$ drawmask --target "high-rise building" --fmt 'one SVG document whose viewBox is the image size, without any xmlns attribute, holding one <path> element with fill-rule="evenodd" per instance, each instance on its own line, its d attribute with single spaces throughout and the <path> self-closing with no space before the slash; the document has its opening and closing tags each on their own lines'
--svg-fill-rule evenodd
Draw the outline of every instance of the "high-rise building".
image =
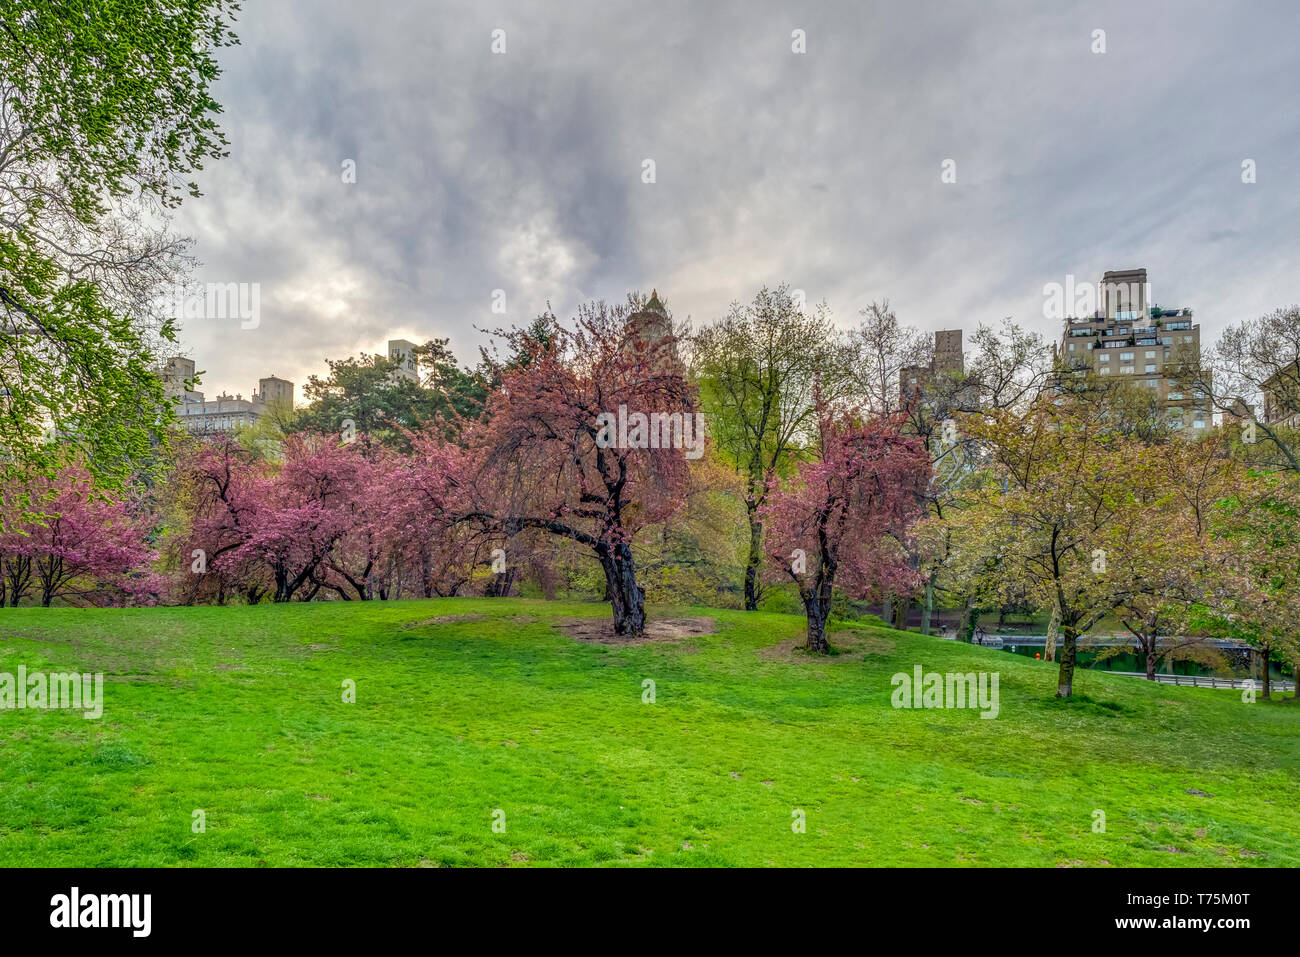
<svg viewBox="0 0 1300 957">
<path fill-rule="evenodd" d="M 272 375 L 259 379 L 259 392 L 253 394 L 253 401 L 260 401 L 265 405 L 277 404 L 291 409 L 293 405 L 294 383 Z"/>
<path fill-rule="evenodd" d="M 932 366 L 935 373 L 942 372 L 953 372 L 960 373 L 964 371 L 963 334 L 961 329 L 936 331 L 934 337 L 935 342 Z"/>
<path fill-rule="evenodd" d="M 657 290 L 653 290 L 650 298 L 642 309 L 630 315 L 627 320 L 627 327 L 633 335 L 651 342 L 657 342 L 673 334 L 671 320 L 657 295 Z"/>
<path fill-rule="evenodd" d="M 946 376 L 958 384 L 964 375 L 963 333 L 961 329 L 935 331 L 934 336 L 934 348 L 930 362 L 925 365 L 904 366 L 899 372 L 899 388 L 900 404 L 906 408 L 917 402 L 934 402 L 937 391 L 952 391 L 936 389 L 936 384 L 941 376 Z M 944 404 L 954 406 L 944 411 L 955 411 L 959 405 L 962 409 L 971 408 L 978 398 L 974 383 L 961 383 L 952 394 L 946 397 Z"/>
<path fill-rule="evenodd" d="M 1263 415 L 1263 421 L 1270 425 L 1282 425 L 1292 428 L 1300 427 L 1300 359 L 1276 371 L 1261 384 Z"/>
<path fill-rule="evenodd" d="M 169 398 L 179 401 L 202 401 L 202 393 L 190 389 L 187 384 L 193 381 L 196 371 L 194 360 L 183 357 L 171 357 L 165 363 L 162 374 L 165 392 Z"/>
<path fill-rule="evenodd" d="M 202 392 L 185 388 L 185 382 L 193 380 L 195 373 L 195 361 L 182 357 L 172 357 L 167 360 L 163 368 L 162 375 L 167 394 L 176 404 L 176 412 L 186 430 L 195 435 L 215 435 L 253 424 L 273 405 L 288 409 L 293 407 L 294 383 L 272 375 L 259 380 L 259 389 L 246 400 L 240 393 L 233 396 L 224 393 L 212 400 L 207 400 Z"/>
<path fill-rule="evenodd" d="M 388 340 L 388 359 L 396 364 L 395 375 L 399 378 L 418 383 L 419 381 L 418 363 L 414 351 L 417 345 L 407 340 Z"/>
<path fill-rule="evenodd" d="M 654 289 L 650 298 L 642 308 L 628 316 L 625 324 L 628 334 L 625 350 L 629 350 L 636 341 L 643 341 L 652 345 L 669 340 L 667 348 L 662 351 L 661 361 L 668 363 L 668 367 L 682 372 L 675 341 L 671 339 L 673 332 L 671 319 Z"/>
<path fill-rule="evenodd" d="M 1102 278 L 1098 300 L 1101 307 L 1090 317 L 1067 317 L 1057 353 L 1059 365 L 1065 375 L 1084 376 L 1090 372 L 1113 381 L 1123 380 L 1152 391 L 1170 427 L 1193 432 L 1213 427 L 1211 399 L 1181 374 L 1199 363 L 1200 326 L 1192 321 L 1190 309 L 1164 309 L 1148 304 L 1147 270 L 1143 268 L 1106 272 Z"/>
</svg>

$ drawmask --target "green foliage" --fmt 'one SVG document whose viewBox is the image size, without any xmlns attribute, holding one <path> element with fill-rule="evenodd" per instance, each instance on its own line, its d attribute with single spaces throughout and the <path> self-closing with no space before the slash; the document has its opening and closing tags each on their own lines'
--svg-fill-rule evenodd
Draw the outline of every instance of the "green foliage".
<svg viewBox="0 0 1300 957">
<path fill-rule="evenodd" d="M 174 415 L 150 363 L 150 354 L 133 321 L 103 306 L 96 286 L 86 281 L 69 282 L 56 263 L 20 237 L 0 230 L 0 308 L 10 322 L 0 335 L 0 365 L 4 370 L 4 393 L 0 400 L 0 447 L 9 452 L 5 466 L 12 474 L 30 466 L 47 472 L 79 452 L 95 475 L 109 484 L 121 480 L 149 457 L 153 446 L 162 441 Z"/>
<path fill-rule="evenodd" d="M 228 22 L 240 5 L 224 0 L 65 0 L 39 3 L 0 0 L 0 369 L 5 370 L 0 406 L 0 457 L 11 471 L 49 470 L 70 451 L 80 451 L 100 482 L 119 485 L 165 436 L 171 413 L 154 370 L 160 344 L 176 340 L 173 320 L 155 315 L 149 301 L 180 267 L 184 243 L 166 236 L 165 211 L 199 190 L 191 178 L 205 161 L 225 155 L 225 140 L 215 121 L 220 108 L 209 92 L 219 73 L 214 50 L 236 42 Z M 51 431 L 71 449 L 50 442 Z"/>
<path fill-rule="evenodd" d="M 351 419 L 358 433 L 365 433 L 386 445 L 407 449 L 406 430 L 415 429 L 425 423 L 440 419 L 447 422 L 449 433 L 454 433 L 462 422 L 480 415 L 487 390 L 481 378 L 457 365 L 447 345 L 448 339 L 430 341 L 415 349 L 422 376 L 420 383 L 397 375 L 398 364 L 381 356 L 367 355 L 327 361 L 330 371 L 327 377 L 311 375 L 303 391 L 311 404 L 299 410 L 286 427 L 290 431 L 310 430 L 337 434 L 343 427 L 344 420 Z"/>
<path fill-rule="evenodd" d="M 226 139 L 215 122 L 220 109 L 209 93 L 219 73 L 213 50 L 236 42 L 228 23 L 241 4 L 224 0 L 65 0 L 32 4 L 29 0 L 0 0 L 0 74 L 13 90 L 5 99 L 25 133 L 20 148 L 28 164 L 48 163 L 57 166 L 59 182 L 82 222 L 97 220 L 108 211 L 104 196 L 147 191 L 169 206 L 178 204 L 185 193 L 198 196 L 197 185 L 187 179 L 208 160 L 225 156 Z M 29 211 L 44 204 L 34 192 L 27 197 Z"/>
</svg>

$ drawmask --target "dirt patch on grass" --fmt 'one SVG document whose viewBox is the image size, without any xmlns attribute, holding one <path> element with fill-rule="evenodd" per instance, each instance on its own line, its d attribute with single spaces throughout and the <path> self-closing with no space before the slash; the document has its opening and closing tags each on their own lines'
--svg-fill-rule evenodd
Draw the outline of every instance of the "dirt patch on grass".
<svg viewBox="0 0 1300 957">
<path fill-rule="evenodd" d="M 438 616 L 418 621 L 405 623 L 402 628 L 406 630 L 432 625 L 478 622 L 484 620 L 486 616 L 479 614 L 454 614 Z"/>
<path fill-rule="evenodd" d="M 569 637 L 582 642 L 621 645 L 638 645 L 657 642 L 673 642 L 716 632 L 716 622 L 713 618 L 701 616 L 690 618 L 653 619 L 647 622 L 645 630 L 641 636 L 631 638 L 615 635 L 612 619 L 598 618 L 559 618 L 552 621 L 553 626 Z"/>
<path fill-rule="evenodd" d="M 843 630 L 827 635 L 833 653 L 827 656 L 812 654 L 805 650 L 806 634 L 801 633 L 780 643 L 759 649 L 757 653 L 762 660 L 793 662 L 845 663 L 864 660 L 871 655 L 883 655 L 891 653 L 895 646 L 893 640 L 857 631 Z"/>
<path fill-rule="evenodd" d="M 538 621 L 537 617 L 528 615 L 492 616 L 481 614 L 449 614 L 406 623 L 401 626 L 404 631 L 420 627 L 452 624 L 471 623 L 479 622 L 488 620 L 503 621 L 515 624 L 529 624 Z"/>
</svg>

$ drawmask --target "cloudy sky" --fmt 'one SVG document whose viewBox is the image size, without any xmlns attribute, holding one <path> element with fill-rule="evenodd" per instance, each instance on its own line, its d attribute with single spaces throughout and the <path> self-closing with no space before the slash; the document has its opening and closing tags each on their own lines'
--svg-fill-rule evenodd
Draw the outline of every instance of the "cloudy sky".
<svg viewBox="0 0 1300 957">
<path fill-rule="evenodd" d="M 1057 324 L 1043 317 L 1044 283 L 1099 279 L 1102 270 L 1146 266 L 1156 303 L 1194 308 L 1207 341 L 1224 325 L 1300 300 L 1300 100 L 1296 68 L 1300 7 L 1294 1 L 1061 3 L 820 0 L 805 3 L 582 0 L 445 2 L 247 0 L 217 89 L 232 155 L 207 169 L 176 225 L 194 238 L 201 282 L 260 282 L 260 325 L 242 330 L 237 320 L 189 319 L 182 346 L 207 371 L 202 390 L 249 393 L 263 374 L 303 381 L 329 358 L 383 350 L 386 339 L 448 337 L 464 362 L 475 360 L 483 327 L 525 323 L 550 302 L 562 317 L 584 298 L 622 299 L 629 290 L 657 288 L 677 318 L 706 323 L 765 283 L 789 282 L 849 326 L 866 303 L 887 297 L 902 320 L 924 329 L 973 327 L 1008 316 L 1057 339 Z M 505 291 L 506 315 L 491 313 L 495 289 Z M 1257 182 L 1242 183 L 1242 161 L 1254 160 Z M 792 52 L 794 30 L 804 30 L 806 54 Z M 944 160 L 955 163 L 956 183 L 942 182 Z M 504 31 L 505 53 L 492 53 L 494 30 Z M 644 160 L 654 160 L 655 183 L 643 183 Z M 355 161 L 355 183 L 343 182 L 344 161 Z"/>
</svg>

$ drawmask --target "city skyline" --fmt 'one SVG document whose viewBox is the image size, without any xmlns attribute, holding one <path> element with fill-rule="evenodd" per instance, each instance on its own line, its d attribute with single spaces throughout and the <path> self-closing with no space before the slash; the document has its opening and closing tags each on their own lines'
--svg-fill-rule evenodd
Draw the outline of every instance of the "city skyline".
<svg viewBox="0 0 1300 957">
<path fill-rule="evenodd" d="M 1156 277 L 1155 303 L 1193 307 L 1210 344 L 1224 326 L 1291 304 L 1286 258 L 1300 199 L 1293 186 L 1300 120 L 1277 77 L 1291 55 L 1280 23 L 1299 19 L 1289 6 L 1104 5 L 1057 12 L 1006 2 L 967 11 L 925 5 L 874 11 L 833 3 L 810 11 L 777 4 L 709 7 L 573 4 L 559 11 L 402 3 L 367 12 L 343 4 L 284 3 L 241 12 L 241 46 L 220 52 L 225 74 L 217 85 L 232 155 L 199 175 L 204 196 L 182 208 L 176 227 L 194 238 L 201 283 L 260 283 L 261 319 L 252 329 L 228 319 L 184 320 L 179 350 L 201 360 L 207 391 L 236 391 L 251 365 L 302 383 L 329 359 L 378 351 L 387 338 L 448 338 L 460 361 L 472 364 L 485 337 L 477 329 L 526 323 L 549 303 L 563 319 L 581 301 L 658 288 L 678 321 L 709 322 L 765 284 L 790 283 L 848 327 L 868 302 L 888 298 L 902 321 L 926 331 L 1014 319 L 1054 341 L 1059 325 L 1043 315 L 1043 284 L 1093 279 L 1106 269 L 1143 267 Z M 654 160 L 655 183 L 642 182 L 646 159 Z M 491 311 L 499 289 L 507 311 Z"/>
</svg>

